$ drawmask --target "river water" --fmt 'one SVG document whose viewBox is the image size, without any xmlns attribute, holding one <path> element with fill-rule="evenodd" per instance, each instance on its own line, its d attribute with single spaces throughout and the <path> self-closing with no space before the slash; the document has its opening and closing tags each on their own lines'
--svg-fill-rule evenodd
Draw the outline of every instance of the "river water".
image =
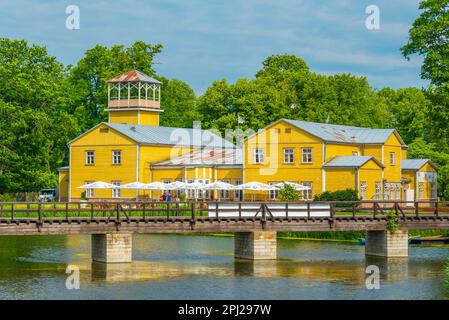
<svg viewBox="0 0 449 320">
<path fill-rule="evenodd" d="M 224 237 L 146 234 L 133 236 L 133 263 L 112 265 L 92 263 L 90 259 L 90 236 L 58 236 L 0 237 L 0 299 L 240 299 L 448 299 L 449 293 L 445 287 L 444 267 L 449 255 L 449 246 L 411 246 L 409 259 L 381 259 L 365 258 L 363 245 L 316 241 L 278 240 L 278 259 L 274 261 L 238 261 L 233 258 L 233 237 Z M 68 263 L 80 268 L 80 290 L 70 290 L 66 289 L 66 270 Z M 367 265 L 377 265 L 380 270 L 380 290 L 370 290 L 366 288 L 366 269 Z"/>
</svg>

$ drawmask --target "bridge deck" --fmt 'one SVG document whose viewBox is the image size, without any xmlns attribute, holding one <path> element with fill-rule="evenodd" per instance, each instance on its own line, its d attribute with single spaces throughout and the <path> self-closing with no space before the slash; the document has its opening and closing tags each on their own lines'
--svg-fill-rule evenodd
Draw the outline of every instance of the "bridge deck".
<svg viewBox="0 0 449 320">
<path fill-rule="evenodd" d="M 392 213 L 397 217 L 399 228 L 420 230 L 429 229 L 449 229 L 449 205 L 441 202 L 422 202 L 410 203 L 386 201 L 382 202 L 377 201 L 359 202 L 349 202 L 253 203 L 231 203 L 227 206 L 219 206 L 224 202 L 163 203 L 159 202 L 93 203 L 84 204 L 76 203 L 0 203 L 0 235 L 73 234 L 92 234 L 118 231 L 140 233 L 185 233 L 240 232 L 260 230 L 283 231 L 344 231 L 367 230 L 385 230 Z M 329 211 L 322 211 L 325 206 Z"/>
</svg>

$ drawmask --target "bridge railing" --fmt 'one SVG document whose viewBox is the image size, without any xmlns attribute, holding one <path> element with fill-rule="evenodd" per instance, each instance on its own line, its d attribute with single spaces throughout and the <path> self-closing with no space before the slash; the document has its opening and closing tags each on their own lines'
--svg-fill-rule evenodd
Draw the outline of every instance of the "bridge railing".
<svg viewBox="0 0 449 320">
<path fill-rule="evenodd" d="M 427 201 L 412 202 L 408 201 L 335 201 L 331 202 L 317 201 L 282 202 L 278 201 L 260 202 L 212 201 L 165 202 L 161 201 L 131 201 L 121 202 L 101 201 L 93 202 L 86 203 L 80 202 L 56 202 L 52 203 L 34 202 L 0 202 L 0 221 L 36 220 L 40 221 L 47 220 L 99 220 L 103 219 L 116 220 L 128 220 L 132 218 L 147 219 L 151 218 L 162 219 L 195 219 L 200 218 L 219 219 L 223 218 L 256 219 L 280 219 L 303 218 L 307 219 L 324 218 L 332 219 L 336 217 L 365 218 L 363 217 L 379 218 L 387 216 L 391 212 L 396 213 L 400 218 L 411 217 L 430 217 L 449 216 L 449 202 Z"/>
</svg>

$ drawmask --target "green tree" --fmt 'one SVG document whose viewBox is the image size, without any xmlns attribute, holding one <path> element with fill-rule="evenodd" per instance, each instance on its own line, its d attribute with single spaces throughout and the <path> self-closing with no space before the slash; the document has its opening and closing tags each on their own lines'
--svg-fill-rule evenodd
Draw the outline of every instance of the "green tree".
<svg viewBox="0 0 449 320">
<path fill-rule="evenodd" d="M 131 70 L 136 69 L 150 76 L 155 76 L 155 72 L 153 68 L 155 55 L 161 52 L 163 46 L 159 44 L 154 45 L 146 43 L 142 41 L 138 41 L 128 47 L 121 45 L 115 45 L 110 48 L 104 46 L 98 45 L 91 49 L 86 51 L 85 55 L 74 67 L 70 68 L 70 75 L 69 80 L 77 93 L 78 99 L 78 105 L 74 111 L 83 126 L 84 131 L 100 122 L 107 120 L 107 112 L 104 111 L 107 105 L 107 85 L 106 81 L 120 74 Z"/>
<path fill-rule="evenodd" d="M 160 116 L 160 126 L 179 127 L 184 127 L 182 128 L 192 127 L 193 121 L 200 120 L 200 115 L 197 110 L 196 103 L 196 97 L 192 88 L 186 83 L 176 79 L 159 78 L 162 82 L 162 92 L 161 107 L 164 111 Z"/>
<path fill-rule="evenodd" d="M 449 47 L 447 42 L 449 37 L 449 0 L 424 0 L 420 2 L 419 7 L 422 11 L 421 15 L 415 20 L 412 27 L 409 31 L 409 41 L 401 49 L 404 56 L 408 59 L 414 54 L 418 54 L 424 57 L 421 74 L 422 78 L 431 80 L 432 83 L 438 86 L 445 84 L 449 85 Z"/>
<path fill-rule="evenodd" d="M 79 132 L 77 123 L 69 111 L 75 103 L 71 95 L 72 91 L 65 80 L 67 75 L 62 65 L 53 57 L 48 55 L 45 47 L 30 45 L 25 40 L 12 40 L 1 38 L 0 44 L 0 193 L 14 191 L 30 191 L 57 185 L 57 168 L 67 160 L 67 151 L 66 142 Z"/>
</svg>

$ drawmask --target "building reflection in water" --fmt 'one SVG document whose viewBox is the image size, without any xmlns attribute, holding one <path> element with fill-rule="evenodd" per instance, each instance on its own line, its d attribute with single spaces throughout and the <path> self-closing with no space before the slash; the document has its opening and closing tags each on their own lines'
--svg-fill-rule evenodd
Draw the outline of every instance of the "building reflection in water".
<svg viewBox="0 0 449 320">
<path fill-rule="evenodd" d="M 392 258 L 368 256 L 365 259 L 365 267 L 372 265 L 379 267 L 380 274 L 380 278 L 389 282 L 394 282 L 403 281 L 409 278 L 409 258 L 405 257 Z"/>
</svg>

